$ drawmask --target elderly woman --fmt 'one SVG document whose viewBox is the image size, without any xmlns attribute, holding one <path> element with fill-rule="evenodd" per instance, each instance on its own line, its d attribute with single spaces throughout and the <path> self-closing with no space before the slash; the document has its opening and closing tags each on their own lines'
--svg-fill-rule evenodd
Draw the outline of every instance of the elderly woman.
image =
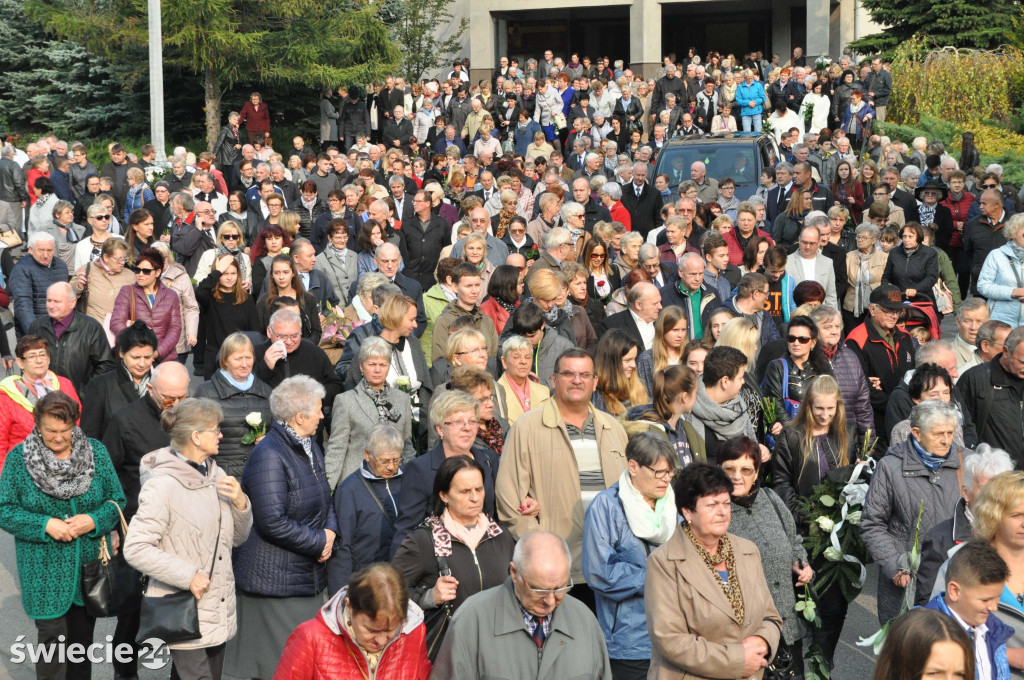
<svg viewBox="0 0 1024 680">
<path fill-rule="evenodd" d="M 388 283 L 387 277 L 378 272 L 373 272 L 359 276 L 356 294 L 350 300 L 344 311 L 345 319 L 354 324 L 365 323 L 371 320 L 376 313 L 376 306 L 372 301 L 372 292 L 383 283 Z"/>
<path fill-rule="evenodd" d="M 137 321 L 117 335 L 115 349 L 120 359 L 120 367 L 92 378 L 89 383 L 89 397 L 83 405 L 81 426 L 86 435 L 96 438 L 103 436 L 114 413 L 146 395 L 153 364 L 157 355 L 158 341 L 154 332 L 141 321 Z"/>
<path fill-rule="evenodd" d="M 245 235 L 238 223 L 230 220 L 221 223 L 217 228 L 216 237 L 216 246 L 208 250 L 201 255 L 194 278 L 198 281 L 205 279 L 222 255 L 231 255 L 235 260 L 238 266 L 243 285 L 247 291 L 251 291 L 252 275 L 252 268 L 249 255 L 245 253 L 246 245 Z"/>
<path fill-rule="evenodd" d="M 651 656 L 651 641 L 648 635 L 644 598 L 647 559 L 650 551 L 668 541 L 677 529 L 676 506 L 671 481 L 678 467 L 678 460 L 670 444 L 655 433 L 642 433 L 631 438 L 626 448 L 627 467 L 617 482 L 597 495 L 587 509 L 583 529 L 582 570 L 587 583 L 594 590 L 597 618 L 606 639 L 613 678 L 646 678 Z"/>
<path fill-rule="evenodd" d="M 377 680 L 427 680 L 431 668 L 425 644 L 426 629 L 423 623 L 423 612 L 410 598 L 405 580 L 394 566 L 377 563 L 354 574 L 349 584 L 322 606 L 314 618 L 300 625 L 290 637 L 282 655 L 274 677 L 289 678 L 373 678 Z"/>
<path fill-rule="evenodd" d="M 225 222 L 232 221 L 241 227 L 243 241 L 251 243 L 263 225 L 263 218 L 259 211 L 249 209 L 248 202 L 244 191 L 237 190 L 229 193 L 227 197 L 227 210 L 219 215 L 216 224 L 217 228 Z"/>
<path fill-rule="evenodd" d="M 358 276 L 357 254 L 347 247 L 350 235 L 347 223 L 344 219 L 332 219 L 327 225 L 326 231 L 327 243 L 322 252 L 317 255 L 315 268 L 324 273 L 337 295 L 343 307 L 348 303 L 348 292 L 352 282 L 357 280 Z"/>
<path fill-rule="evenodd" d="M 520 335 L 511 335 L 502 344 L 500 354 L 504 371 L 496 382 L 494 392 L 498 415 L 505 419 L 511 426 L 524 413 L 546 402 L 550 397 L 550 390 L 540 382 L 537 376 L 531 370 L 534 352 L 533 346 L 528 339 Z"/>
<path fill-rule="evenodd" d="M 314 436 L 323 417 L 322 401 L 326 394 L 324 386 L 306 375 L 285 378 L 270 394 L 270 408 L 273 421 L 264 439 L 252 450 L 243 472 L 242 486 L 251 498 L 254 526 L 249 538 L 233 553 L 236 573 L 238 635 L 228 644 L 224 673 L 235 677 L 272 678 L 289 634 L 321 604 L 327 583 L 325 562 L 331 557 L 339 527 L 324 467 L 323 456 Z"/>
<path fill-rule="evenodd" d="M 480 463 L 468 456 L 458 455 L 446 459 L 440 464 L 433 481 L 431 514 L 404 538 L 392 561 L 408 582 L 412 598 L 428 615 L 429 621 L 449 616 L 470 596 L 503 583 L 507 577 L 515 543 L 512 535 L 484 512 L 484 483 L 487 473 Z M 438 653 L 446 631 L 439 622 L 428 628 L 428 656 L 432 658 Z M 443 556 L 448 574 L 438 576 L 441 569 L 439 556 Z M 430 615 L 431 610 L 447 610 Z"/>
<path fill-rule="evenodd" d="M 898 615 L 904 590 L 912 580 L 904 555 L 913 546 L 920 503 L 925 503 L 918 533 L 923 535 L 938 523 L 950 517 L 960 495 L 958 477 L 964 455 L 967 451 L 953 444 L 954 433 L 959 417 L 955 409 L 939 401 L 926 401 L 914 406 L 911 412 L 911 436 L 906 442 L 892 446 L 876 467 L 864 505 L 861 529 L 864 542 L 879 567 L 878 598 L 878 617 L 881 624 Z"/>
<path fill-rule="evenodd" d="M 569 244 L 573 251 L 568 259 L 575 260 L 581 255 L 587 242 L 591 239 L 591 234 L 586 230 L 585 223 L 586 214 L 584 206 L 574 201 L 566 201 L 561 207 L 560 215 L 563 227 L 569 230 L 571 237 Z"/>
<path fill-rule="evenodd" d="M 125 174 L 125 178 L 127 186 L 127 192 L 125 196 L 123 214 L 126 221 L 134 210 L 143 208 L 147 202 L 155 200 L 154 194 L 146 182 L 145 172 L 140 167 L 129 167 Z"/>
<path fill-rule="evenodd" d="M 174 360 L 177 356 L 177 345 L 182 329 L 181 311 L 178 294 L 161 283 L 161 275 L 165 266 L 163 257 L 159 251 L 149 248 L 140 253 L 135 263 L 135 283 L 123 287 L 116 297 L 110 323 L 110 331 L 116 335 L 136 320 L 142 320 L 156 333 L 159 342 L 158 361 Z"/>
<path fill-rule="evenodd" d="M 334 495 L 334 502 L 339 528 L 336 550 L 327 564 L 329 594 L 334 594 L 348 585 L 352 574 L 376 562 L 389 562 L 398 510 L 398 498 L 404 478 L 401 466 L 402 453 L 407 439 L 395 425 L 385 422 L 374 425 L 368 433 L 361 466 L 342 481 Z"/>
<path fill-rule="evenodd" d="M 230 559 L 223 559 L 248 538 L 253 525 L 252 506 L 237 479 L 218 467 L 215 461 L 222 435 L 219 425 L 224 414 L 216 402 L 206 399 L 185 399 L 161 414 L 161 427 L 170 439 L 170 446 L 150 453 L 141 460 L 139 508 L 133 518 L 123 547 L 127 562 L 149 578 L 146 595 L 153 598 L 189 589 L 197 600 L 200 639 L 169 645 L 177 677 L 183 680 L 220 680 L 226 643 L 237 632 L 235 580 Z"/>
<path fill-rule="evenodd" d="M 482 511 L 490 517 L 495 517 L 494 483 L 498 467 L 498 456 L 492 449 L 476 446 L 481 410 L 479 400 L 460 390 L 449 390 L 431 401 L 429 419 L 438 434 L 440 443 L 421 456 L 410 461 L 403 470 L 405 478 L 398 500 L 399 515 L 391 550 L 396 551 L 408 533 L 430 514 L 430 493 L 437 471 L 445 459 L 457 456 L 469 456 L 481 465 L 484 471 L 484 498 Z"/>
<path fill-rule="evenodd" d="M 119 237 L 112 237 L 105 240 L 101 248 L 101 256 L 80 267 L 71 282 L 79 298 L 79 306 L 84 302 L 86 314 L 96 320 L 108 329 L 116 298 L 123 287 L 130 285 L 136 280 L 133 274 L 126 266 L 128 245 Z"/>
<path fill-rule="evenodd" d="M 35 426 L 34 411 L 37 401 L 51 391 L 60 391 L 67 395 L 80 406 L 80 399 L 69 379 L 55 374 L 50 368 L 51 355 L 48 340 L 34 335 L 25 335 L 20 338 L 15 349 L 15 360 L 22 375 L 11 375 L 0 381 L 0 466 L 6 454 L 30 434 Z"/>
<path fill-rule="evenodd" d="M 944 589 L 944 583 L 938 577 L 953 547 L 968 540 L 973 536 L 977 520 L 981 493 L 991 480 L 1002 473 L 1014 471 L 1014 463 L 1007 452 L 982 443 L 978 445 L 975 454 L 964 456 L 961 493 L 951 517 L 938 524 L 920 538 L 921 559 L 917 575 L 917 583 L 914 602 L 915 606 L 924 606 L 931 599 L 933 590 L 938 586 L 940 591 Z"/>
<path fill-rule="evenodd" d="M 469 326 L 463 326 L 449 336 L 446 348 L 445 356 L 434 361 L 430 369 L 430 376 L 434 385 L 442 385 L 449 380 L 454 369 L 464 365 L 472 365 L 485 370 L 492 369 L 494 360 L 486 355 L 487 341 L 483 333 Z M 515 314 L 509 318 L 514 319 Z"/>
<path fill-rule="evenodd" d="M 95 619 L 86 612 L 81 585 L 83 565 L 99 555 L 101 537 L 113 531 L 126 500 L 107 451 L 101 442 L 87 438 L 76 425 L 81 410 L 76 400 L 61 391 L 52 391 L 34 402 L 34 428 L 27 438 L 7 455 L 0 477 L 0 528 L 13 536 L 18 567 L 18 581 L 24 613 L 35 622 L 39 644 L 53 650 L 61 642 L 89 647 L 93 642 Z M 38 678 L 90 678 L 91 661 L 66 662 L 63 655 L 48 655 L 35 663 Z"/>
<path fill-rule="evenodd" d="M 182 329 L 177 343 L 178 360 L 184 364 L 186 356 L 197 343 L 198 330 L 200 322 L 200 310 L 192 280 L 185 268 L 175 260 L 175 256 L 168 243 L 157 241 L 151 247 L 162 255 L 165 268 L 160 278 L 162 284 L 178 294 L 179 302 L 179 308 L 182 320 Z"/>
<path fill-rule="evenodd" d="M 66 262 L 69 269 L 73 267 L 77 249 L 77 245 L 85 236 L 85 227 L 74 223 L 74 206 L 69 201 L 59 200 L 52 206 L 52 226 L 43 230 L 54 236 L 56 245 L 56 255 Z"/>
<path fill-rule="evenodd" d="M 837 382 L 846 411 L 848 431 L 862 437 L 870 430 L 875 428 L 873 411 L 870 403 L 868 383 L 864 375 L 862 365 L 851 349 L 842 342 L 844 326 L 840 313 L 835 308 L 828 305 L 821 305 L 811 310 L 810 317 L 818 328 L 818 344 L 830 366 L 831 373 Z"/>
<path fill-rule="evenodd" d="M 977 283 L 978 290 L 988 301 L 991 319 L 1009 323 L 1013 328 L 1024 324 L 1024 286 L 1020 285 L 1024 277 L 1024 215 L 1014 215 L 1007 220 L 1004 233 L 1008 241 L 1003 245 L 989 252 L 978 276 Z"/>
<path fill-rule="evenodd" d="M 732 482 L 720 468 L 706 463 L 695 463 L 683 469 L 673 484 L 676 504 L 685 521 L 668 541 L 648 557 L 645 595 L 647 624 L 652 646 L 650 678 L 752 678 L 759 680 L 778 649 L 783 622 L 768 590 L 760 553 L 753 543 L 730 533 Z"/>
<path fill-rule="evenodd" d="M 909 222 L 900 229 L 901 244 L 889 251 L 886 265 L 881 278 L 881 284 L 893 284 L 904 291 L 907 300 L 922 300 L 933 301 L 933 287 L 938 279 L 938 259 L 934 249 L 923 244 L 924 234 L 922 226 L 915 222 Z"/>
<path fill-rule="evenodd" d="M 86 221 L 89 227 L 90 233 L 88 238 L 82 238 L 75 246 L 74 265 L 69 264 L 69 269 L 79 269 L 89 262 L 96 260 L 101 254 L 101 250 L 105 242 L 114 236 L 109 229 L 111 220 L 104 207 L 100 205 L 94 204 L 89 206 L 86 212 Z"/>
<path fill-rule="evenodd" d="M 477 435 L 474 446 L 490 449 L 500 455 L 503 450 L 505 440 L 509 427 L 508 421 L 495 413 L 494 404 L 495 381 L 489 373 L 476 367 L 464 366 L 453 371 L 452 378 L 447 385 L 448 389 L 460 390 L 469 394 L 480 402 L 480 415 Z"/>
<path fill-rule="evenodd" d="M 217 368 L 209 380 L 195 388 L 194 396 L 217 402 L 222 412 L 220 427 L 222 435 L 218 457 L 218 464 L 227 474 L 240 478 L 253 447 L 262 439 L 262 435 L 270 421 L 269 399 L 272 389 L 253 373 L 255 351 L 251 339 L 241 332 L 235 332 L 226 336 L 222 342 L 218 341 L 219 351 L 216 365 L 211 356 L 207 365 Z M 255 426 L 249 422 L 257 417 L 261 423 Z"/>
<path fill-rule="evenodd" d="M 880 284 L 887 265 L 888 255 L 876 246 L 880 236 L 880 228 L 873 224 L 863 224 L 857 227 L 855 234 L 856 249 L 846 254 L 846 262 L 848 286 L 843 303 L 844 325 L 851 330 L 865 319 L 868 311 L 870 292 Z"/>
<path fill-rule="evenodd" d="M 912 403 L 916 405 L 925 401 L 937 401 L 947 404 L 952 404 L 953 381 L 946 369 L 934 363 L 926 363 L 917 367 L 910 376 L 907 388 Z M 911 423 L 909 417 L 897 423 L 893 427 L 889 439 L 889 446 L 903 443 L 909 438 L 911 430 Z M 961 449 L 966 448 L 963 433 L 962 416 L 958 421 L 954 430 L 953 439 L 954 448 Z"/>
<path fill-rule="evenodd" d="M 356 363 L 362 376 L 355 388 L 339 394 L 334 401 L 331 434 L 325 454 L 325 465 L 329 482 L 332 489 L 360 467 L 370 430 L 379 423 L 391 423 L 400 429 L 406 442 L 403 448 L 403 463 L 416 456 L 412 438 L 412 416 L 410 396 L 402 390 L 389 384 L 388 379 L 394 352 L 393 346 L 381 336 L 368 338 L 359 345 Z"/>
</svg>

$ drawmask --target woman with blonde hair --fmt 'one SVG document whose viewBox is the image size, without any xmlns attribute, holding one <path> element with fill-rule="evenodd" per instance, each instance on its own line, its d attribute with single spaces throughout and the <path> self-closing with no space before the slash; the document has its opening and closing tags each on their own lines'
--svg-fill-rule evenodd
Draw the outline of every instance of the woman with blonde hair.
<svg viewBox="0 0 1024 680">
<path fill-rule="evenodd" d="M 196 281 L 203 281 L 210 273 L 214 266 L 215 260 L 219 260 L 221 255 L 230 255 L 235 259 L 243 286 L 247 291 L 251 291 L 252 273 L 252 267 L 249 255 L 245 253 L 246 246 L 245 233 L 241 226 L 235 221 L 227 220 L 219 225 L 216 232 L 216 246 L 204 252 L 200 258 L 195 275 Z"/>
<path fill-rule="evenodd" d="M 974 535 L 988 540 L 1007 564 L 1010 573 L 998 603 L 998 614 L 1018 631 L 1024 628 L 1024 557 L 1024 540 L 1020 539 L 1019 518 L 1024 511 L 1024 471 L 1008 471 L 993 476 L 981 490 L 977 498 L 971 505 Z M 1022 646 L 1019 635 L 1014 635 L 1008 647 L 1017 648 Z"/>
<path fill-rule="evenodd" d="M 691 413 L 697 397 L 697 382 L 701 379 L 691 368 L 676 364 L 657 372 L 654 376 L 651 404 L 632 408 L 628 413 L 628 419 L 656 423 L 664 432 L 678 457 L 678 464 L 681 468 L 695 461 L 706 461 L 705 425 Z"/>
<path fill-rule="evenodd" d="M 597 385 L 592 397 L 594 407 L 615 416 L 623 414 L 631 407 L 649 403 L 648 393 L 639 377 L 636 365 L 636 360 L 639 348 L 634 339 L 620 329 L 612 329 L 603 336 L 597 345 L 594 362 Z"/>
<path fill-rule="evenodd" d="M 652 348 L 641 352 L 637 359 L 637 369 L 641 381 L 650 394 L 653 389 L 655 374 L 671 365 L 679 364 L 684 347 L 688 339 L 688 324 L 685 312 L 682 308 L 673 305 L 662 309 L 655 323 L 655 336 Z"/>
<path fill-rule="evenodd" d="M 463 245 L 464 256 L 467 262 L 476 267 L 480 274 L 481 284 L 481 290 L 486 291 L 492 274 L 495 268 L 494 264 L 487 257 L 488 249 L 485 234 L 474 232 L 466 236 Z"/>
<path fill-rule="evenodd" d="M 280 215 L 278 219 L 278 223 L 282 230 L 293 239 L 297 237 L 301 221 L 301 217 L 299 213 L 291 210 L 285 210 Z"/>
</svg>

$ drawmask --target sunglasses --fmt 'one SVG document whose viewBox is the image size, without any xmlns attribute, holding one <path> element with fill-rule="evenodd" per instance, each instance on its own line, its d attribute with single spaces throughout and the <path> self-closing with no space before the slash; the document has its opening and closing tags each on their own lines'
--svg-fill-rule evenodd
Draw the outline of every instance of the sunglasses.
<svg viewBox="0 0 1024 680">
<path fill-rule="evenodd" d="M 152 268 L 135 267 L 131 270 L 138 274 L 149 275 L 153 274 L 157 270 Z"/>
<path fill-rule="evenodd" d="M 984 184 L 983 183 L 982 188 L 989 189 L 994 189 L 998 187 L 998 185 L 996 184 Z"/>
<path fill-rule="evenodd" d="M 223 236 L 222 234 L 222 239 L 227 240 L 239 240 L 241 235 L 237 234 L 224 234 Z"/>
<path fill-rule="evenodd" d="M 808 336 L 799 336 L 787 335 L 787 342 L 790 343 L 808 344 L 813 339 Z"/>
<path fill-rule="evenodd" d="M 108 221 L 112 218 L 111 217 L 110 215 L 98 215 L 91 218 L 103 221 Z"/>
</svg>

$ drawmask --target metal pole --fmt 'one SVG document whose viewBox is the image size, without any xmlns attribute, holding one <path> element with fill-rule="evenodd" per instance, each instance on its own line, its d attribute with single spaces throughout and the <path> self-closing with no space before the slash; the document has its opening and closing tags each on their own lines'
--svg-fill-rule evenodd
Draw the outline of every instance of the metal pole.
<svg viewBox="0 0 1024 680">
<path fill-rule="evenodd" d="M 161 0 L 148 0 L 149 63 L 150 91 L 151 141 L 156 150 L 155 162 L 162 165 L 166 163 L 166 156 L 164 126 L 164 106 L 162 60 Z"/>
</svg>

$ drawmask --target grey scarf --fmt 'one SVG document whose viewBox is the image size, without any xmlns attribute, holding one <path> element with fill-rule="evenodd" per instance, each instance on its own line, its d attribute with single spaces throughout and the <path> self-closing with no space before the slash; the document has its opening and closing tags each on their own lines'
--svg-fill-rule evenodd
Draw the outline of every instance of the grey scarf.
<svg viewBox="0 0 1024 680">
<path fill-rule="evenodd" d="M 693 415 L 703 422 L 707 430 L 712 432 L 720 442 L 734 437 L 743 435 L 754 438 L 755 434 L 752 422 L 747 415 L 744 403 L 741 399 L 737 398 L 723 404 L 717 404 L 708 396 L 703 382 L 698 381 L 698 387 L 697 400 L 693 408 Z"/>
<path fill-rule="evenodd" d="M 26 439 L 23 446 L 23 456 L 27 472 L 39 490 L 47 495 L 61 500 L 65 500 L 82 495 L 90 488 L 95 471 L 93 451 L 81 429 L 76 426 L 72 431 L 71 454 L 66 460 L 58 459 L 51 450 L 47 448 L 37 430 L 33 430 Z"/>
<path fill-rule="evenodd" d="M 285 433 L 291 441 L 291 443 L 298 444 L 302 447 L 310 462 L 312 468 L 316 470 L 312 447 L 312 437 L 302 437 L 287 423 L 283 421 L 279 421 L 283 427 Z"/>
<path fill-rule="evenodd" d="M 238 275 L 240 280 L 246 280 L 248 277 L 248 271 L 243 258 L 241 249 L 232 250 L 222 243 L 216 250 L 215 259 L 225 254 L 232 255 L 235 259 L 239 271 Z"/>
</svg>

